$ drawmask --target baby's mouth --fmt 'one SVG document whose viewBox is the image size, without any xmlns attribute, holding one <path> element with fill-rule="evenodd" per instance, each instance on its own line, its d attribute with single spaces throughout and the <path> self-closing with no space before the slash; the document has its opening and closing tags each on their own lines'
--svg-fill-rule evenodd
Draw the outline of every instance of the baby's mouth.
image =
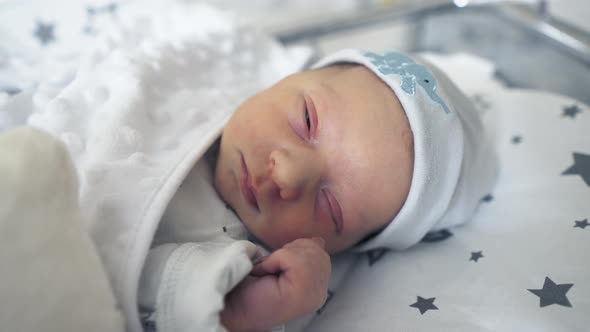
<svg viewBox="0 0 590 332">
<path fill-rule="evenodd" d="M 256 196 L 254 191 L 251 185 L 251 177 L 248 171 L 247 165 L 245 161 L 244 157 L 241 153 L 241 172 L 240 185 L 242 194 L 249 205 L 253 207 L 256 211 L 260 212 Z"/>
</svg>

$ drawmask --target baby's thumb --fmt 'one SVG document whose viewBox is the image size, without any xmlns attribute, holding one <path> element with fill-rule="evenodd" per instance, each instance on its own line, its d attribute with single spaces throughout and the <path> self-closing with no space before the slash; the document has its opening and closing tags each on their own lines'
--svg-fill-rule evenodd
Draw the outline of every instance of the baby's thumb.
<svg viewBox="0 0 590 332">
<path fill-rule="evenodd" d="M 255 264 L 250 274 L 251 275 L 260 277 L 267 275 L 273 275 L 278 273 L 281 271 L 280 266 L 280 261 L 276 257 L 276 255 L 271 255 L 263 257 Z"/>
</svg>

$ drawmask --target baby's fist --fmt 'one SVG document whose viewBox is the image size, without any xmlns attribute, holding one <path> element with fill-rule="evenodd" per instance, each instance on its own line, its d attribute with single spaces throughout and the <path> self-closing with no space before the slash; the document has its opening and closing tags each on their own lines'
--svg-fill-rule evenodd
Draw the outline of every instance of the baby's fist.
<svg viewBox="0 0 590 332">
<path fill-rule="evenodd" d="M 324 303 L 327 297 L 328 284 L 331 272 L 330 257 L 324 249 L 324 240 L 320 238 L 299 239 L 287 244 L 282 248 L 275 251 L 255 265 L 249 276 L 226 296 L 226 305 L 221 315 L 221 319 L 227 329 L 231 331 L 257 331 L 264 330 L 319 309 Z"/>
<path fill-rule="evenodd" d="M 291 319 L 320 308 L 326 300 L 329 280 L 331 271 L 330 257 L 325 250 L 325 241 L 321 238 L 308 239 L 304 238 L 296 240 L 287 244 L 282 248 L 274 252 L 254 267 L 250 275 L 256 276 L 277 275 L 277 285 L 283 295 L 281 299 L 284 306 L 288 307 L 287 311 L 292 313 Z"/>
</svg>

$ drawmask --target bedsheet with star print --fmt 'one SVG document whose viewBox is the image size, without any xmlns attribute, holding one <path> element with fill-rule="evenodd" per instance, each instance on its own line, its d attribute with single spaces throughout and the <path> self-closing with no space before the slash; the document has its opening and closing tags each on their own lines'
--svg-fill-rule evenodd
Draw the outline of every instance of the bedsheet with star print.
<svg viewBox="0 0 590 332">
<path fill-rule="evenodd" d="M 330 299 L 313 321 L 307 331 L 530 331 L 590 331 L 590 323 L 590 211 L 590 110 L 588 106 L 569 98 L 540 91 L 506 89 L 492 80 L 493 66 L 486 62 L 466 55 L 442 56 L 429 55 L 429 59 L 437 64 L 471 96 L 483 114 L 488 132 L 495 139 L 501 162 L 501 170 L 497 186 L 481 199 L 481 204 L 473 220 L 464 226 L 427 235 L 420 244 L 401 253 L 378 249 L 361 255 L 340 285 L 330 293 Z"/>
</svg>

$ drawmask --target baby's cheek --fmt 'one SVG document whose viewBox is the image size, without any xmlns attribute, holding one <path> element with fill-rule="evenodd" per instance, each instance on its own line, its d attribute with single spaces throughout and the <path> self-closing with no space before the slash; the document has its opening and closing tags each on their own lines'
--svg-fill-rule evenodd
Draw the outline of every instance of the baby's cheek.
<svg viewBox="0 0 590 332">
<path fill-rule="evenodd" d="M 257 232 L 260 234 L 258 238 L 272 249 L 278 249 L 282 247 L 286 244 L 300 238 L 308 238 L 313 236 L 303 232 L 294 230 L 286 229 L 277 225 L 270 225 L 269 227 L 265 227 Z"/>
<path fill-rule="evenodd" d="M 282 247 L 286 244 L 298 238 L 298 237 L 293 234 L 290 234 L 287 232 L 270 229 L 266 229 L 264 233 L 264 237 L 263 241 L 272 249 L 278 249 Z"/>
</svg>

